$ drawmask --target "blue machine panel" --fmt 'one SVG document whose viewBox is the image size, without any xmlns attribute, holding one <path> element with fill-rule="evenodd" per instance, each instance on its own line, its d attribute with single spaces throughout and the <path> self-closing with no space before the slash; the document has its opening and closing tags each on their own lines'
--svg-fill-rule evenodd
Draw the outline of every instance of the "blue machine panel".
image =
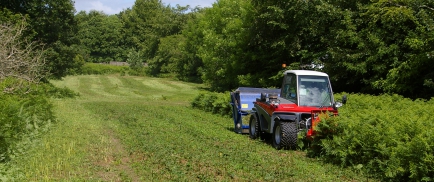
<svg viewBox="0 0 434 182">
<path fill-rule="evenodd" d="M 240 133 L 248 133 L 249 125 L 247 120 L 243 122 L 243 118 L 244 120 L 249 119 L 250 113 L 253 107 L 254 107 L 253 102 L 255 102 L 257 98 L 261 98 L 261 93 L 265 93 L 268 94 L 273 93 L 280 94 L 280 89 L 270 89 L 260 88 L 242 87 L 237 88 L 235 91 L 230 93 L 231 99 L 231 103 L 233 111 L 233 115 L 235 132 Z"/>
</svg>

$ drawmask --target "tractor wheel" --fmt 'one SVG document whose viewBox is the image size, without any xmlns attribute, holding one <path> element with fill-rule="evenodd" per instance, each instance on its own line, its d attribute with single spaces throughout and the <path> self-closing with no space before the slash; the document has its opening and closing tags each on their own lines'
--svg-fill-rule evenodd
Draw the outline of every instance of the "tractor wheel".
<svg viewBox="0 0 434 182">
<path fill-rule="evenodd" d="M 273 129 L 272 138 L 272 144 L 275 149 L 279 150 L 281 149 L 283 145 L 282 144 L 282 138 L 283 134 L 282 133 L 282 129 L 281 122 L 278 120 L 277 120 L 274 125 Z"/>
<path fill-rule="evenodd" d="M 274 148 L 278 150 L 283 149 L 281 148 L 290 149 L 296 149 L 297 145 L 297 130 L 296 122 L 282 122 L 278 119 L 275 123 L 273 130 L 272 139 L 273 139 L 272 143 Z"/>
<path fill-rule="evenodd" d="M 250 117 L 249 128 L 249 135 L 251 139 L 257 139 L 259 136 L 260 131 L 259 128 L 259 123 L 257 118 L 255 114 L 254 114 Z"/>
<path fill-rule="evenodd" d="M 284 137 L 282 137 L 282 143 L 286 150 L 287 149 L 291 149 L 295 150 L 297 148 L 298 144 L 297 145 L 298 134 L 298 130 L 296 122 L 283 122 L 281 123 L 282 127 L 282 132 L 284 135 Z"/>
</svg>

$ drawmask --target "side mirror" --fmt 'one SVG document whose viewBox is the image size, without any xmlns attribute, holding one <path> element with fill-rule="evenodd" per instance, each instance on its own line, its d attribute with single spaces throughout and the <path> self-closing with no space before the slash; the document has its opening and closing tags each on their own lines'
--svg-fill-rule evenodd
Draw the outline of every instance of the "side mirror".
<svg viewBox="0 0 434 182">
<path fill-rule="evenodd" d="M 333 104 L 333 108 L 336 110 L 338 109 L 336 108 L 342 107 L 345 103 L 346 105 L 347 100 L 347 96 L 345 94 L 342 98 L 342 101 L 340 102 L 336 102 Z"/>
<path fill-rule="evenodd" d="M 343 95 L 342 98 L 342 104 L 346 104 L 347 100 L 347 95 Z"/>
<path fill-rule="evenodd" d="M 263 102 L 265 102 L 267 97 L 267 94 L 265 93 L 261 93 L 260 101 Z"/>
</svg>

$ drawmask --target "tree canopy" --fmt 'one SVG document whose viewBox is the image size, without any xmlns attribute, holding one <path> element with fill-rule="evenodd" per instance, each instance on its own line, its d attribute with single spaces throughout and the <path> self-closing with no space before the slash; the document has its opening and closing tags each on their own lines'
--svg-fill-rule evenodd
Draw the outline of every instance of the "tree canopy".
<svg viewBox="0 0 434 182">
<path fill-rule="evenodd" d="M 240 86 L 265 87 L 280 87 L 281 72 L 287 69 L 310 69 L 323 71 L 329 74 L 335 91 L 360 92 L 373 94 L 384 93 L 395 93 L 414 98 L 429 98 L 433 96 L 434 86 L 433 58 L 434 52 L 434 2 L 417 0 L 377 0 L 373 1 L 359 0 L 344 1 L 340 0 L 323 1 L 319 0 L 302 1 L 296 0 L 281 1 L 277 0 L 242 0 L 238 1 L 220 0 L 208 8 L 174 6 L 166 5 L 160 0 L 136 0 L 133 6 L 115 15 L 110 15 L 96 11 L 75 13 L 71 0 L 56 1 L 52 0 L 28 1 L 13 0 L 0 2 L 0 7 L 4 8 L 0 15 L 0 21 L 8 20 L 13 21 L 16 14 L 25 15 L 29 20 L 29 31 L 25 33 L 32 40 L 42 41 L 47 47 L 48 68 L 56 76 L 60 77 L 66 74 L 69 69 L 79 66 L 81 57 L 88 62 L 126 61 L 134 53 L 136 61 L 146 62 L 148 66 L 145 70 L 151 75 L 169 74 L 181 80 L 188 81 L 203 82 L 209 85 L 212 90 L 223 91 L 234 89 Z"/>
<path fill-rule="evenodd" d="M 78 25 L 79 30 L 77 36 L 80 40 L 82 49 L 85 53 L 85 59 L 89 62 L 93 62 L 98 63 L 103 62 L 118 61 L 122 61 L 126 60 L 126 56 L 127 52 L 124 43 L 125 43 L 124 38 L 125 38 L 122 34 L 122 24 L 119 18 L 115 15 L 108 15 L 103 12 L 93 10 L 88 13 L 82 11 L 75 15 Z"/>
<path fill-rule="evenodd" d="M 9 0 L 7 1 L 1 1 L 0 4 L 1 11 L 6 12 L 10 12 L 10 14 L 18 14 L 27 17 L 28 27 L 24 35 L 26 37 L 32 41 L 36 41 L 45 44 L 45 56 L 47 60 L 46 68 L 54 77 L 59 78 L 67 74 L 68 69 L 72 69 L 78 66 L 74 60 L 78 53 L 75 47 L 79 43 L 76 35 L 78 30 L 74 16 L 75 10 L 72 0 L 68 0 Z M 0 20 L 8 19 L 3 16 Z M 4 15 L 8 13 L 3 13 Z"/>
</svg>

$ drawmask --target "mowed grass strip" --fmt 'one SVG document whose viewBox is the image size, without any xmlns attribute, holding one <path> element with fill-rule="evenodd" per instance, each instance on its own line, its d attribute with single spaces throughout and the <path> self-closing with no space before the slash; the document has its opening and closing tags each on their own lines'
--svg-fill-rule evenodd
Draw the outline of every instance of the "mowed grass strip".
<svg viewBox="0 0 434 182">
<path fill-rule="evenodd" d="M 108 102 L 98 103 L 88 103 L 84 106 L 93 112 L 98 113 L 107 120 L 116 121 L 120 124 L 117 131 L 130 154 L 138 175 L 143 176 L 148 180 L 169 181 L 280 181 L 361 181 L 366 179 L 358 173 L 328 164 L 324 164 L 314 159 L 306 158 L 304 152 L 294 151 L 276 151 L 268 143 L 250 140 L 246 135 L 235 134 L 232 130 L 231 118 L 212 115 L 183 106 L 171 106 L 170 103 L 146 104 L 127 103 L 120 105 L 112 105 Z"/>
<path fill-rule="evenodd" d="M 113 174 L 114 171 L 121 172 L 114 163 L 114 156 L 124 155 L 121 150 L 115 150 L 116 145 L 113 145 L 113 140 L 108 134 L 111 129 L 111 124 L 96 118 L 81 106 L 80 101 L 68 99 L 54 101 L 56 112 L 59 122 L 52 130 L 41 138 L 32 150 L 27 153 L 30 154 L 17 160 L 18 167 L 23 171 L 25 178 L 23 181 L 103 181 L 109 179 L 121 179 L 118 173 Z"/>
<path fill-rule="evenodd" d="M 172 85 L 166 84 L 162 84 L 164 83 L 159 80 L 154 78 L 145 80 L 138 78 L 137 78 L 134 80 L 140 81 L 145 85 L 151 88 L 158 90 L 163 90 L 168 92 L 172 92 L 179 89 L 176 88 L 171 86 Z"/>
<path fill-rule="evenodd" d="M 121 81 L 120 83 L 120 80 L 115 79 L 115 77 L 112 77 L 107 76 L 103 77 L 99 77 L 100 80 L 103 87 L 103 91 L 108 93 L 112 96 L 129 96 L 128 91 L 123 85 Z"/>
<path fill-rule="evenodd" d="M 26 173 L 28 180 L 67 181 L 370 181 L 363 174 L 305 157 L 305 153 L 298 151 L 276 151 L 266 142 L 250 140 L 247 135 L 234 134 L 233 130 L 233 122 L 231 118 L 214 115 L 190 108 L 189 103 L 198 92 L 199 85 L 154 78 L 140 77 L 103 76 L 80 76 L 68 77 L 61 81 L 53 81 L 59 87 L 65 86 L 80 92 L 81 96 L 76 99 L 55 100 L 56 112 L 60 122 L 42 141 L 53 146 L 66 146 L 45 149 L 43 145 L 35 149 L 34 155 L 29 156 L 26 160 L 33 161 L 28 164 L 22 161 L 23 169 L 44 172 L 32 172 Z M 114 88 L 112 84 L 121 81 L 120 88 Z M 113 89 L 124 89 L 132 92 L 117 91 Z M 149 79 L 153 86 L 144 84 Z M 74 150 L 68 156 L 68 147 Z M 168 82 L 178 86 L 167 86 Z"/>
</svg>

